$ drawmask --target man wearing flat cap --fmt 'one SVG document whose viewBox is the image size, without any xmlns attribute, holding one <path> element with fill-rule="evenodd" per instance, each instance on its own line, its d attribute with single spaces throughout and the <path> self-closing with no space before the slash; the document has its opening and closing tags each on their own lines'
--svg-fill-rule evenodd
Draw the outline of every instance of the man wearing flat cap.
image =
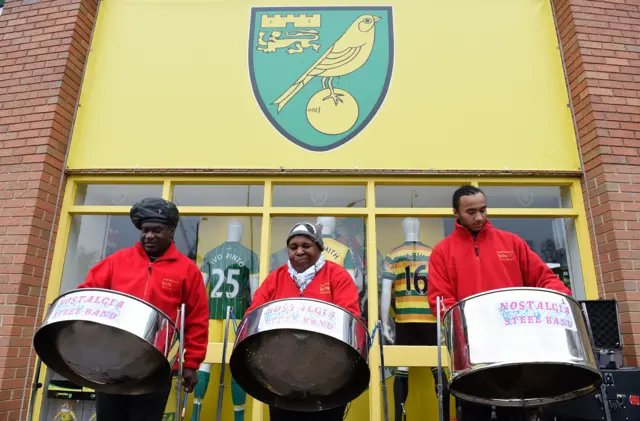
<svg viewBox="0 0 640 421">
<path fill-rule="evenodd" d="M 185 350 L 183 367 L 184 389 L 190 393 L 197 382 L 197 369 L 204 360 L 208 343 L 208 302 L 202 276 L 197 266 L 177 249 L 173 240 L 180 215 L 175 204 L 160 198 L 146 198 L 135 204 L 129 212 L 132 223 L 140 232 L 140 241 L 131 247 L 120 250 L 106 258 L 91 268 L 84 283 L 77 288 L 100 288 L 114 290 L 134 296 L 158 308 L 176 323 L 178 309 L 184 302 L 185 306 L 184 346 Z M 171 386 L 170 380 L 155 392 L 146 395 L 132 396 L 96 393 L 96 407 L 97 421 L 162 421 Z"/>
</svg>

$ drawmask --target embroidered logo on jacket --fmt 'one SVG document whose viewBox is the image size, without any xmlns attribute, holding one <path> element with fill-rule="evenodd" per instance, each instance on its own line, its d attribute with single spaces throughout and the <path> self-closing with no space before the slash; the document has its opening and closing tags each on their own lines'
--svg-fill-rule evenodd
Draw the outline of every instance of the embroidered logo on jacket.
<svg viewBox="0 0 640 421">
<path fill-rule="evenodd" d="M 179 287 L 179 282 L 171 279 L 169 278 L 162 278 L 161 283 L 162 287 L 164 290 L 173 291 L 178 289 Z"/>
<path fill-rule="evenodd" d="M 320 285 L 320 294 L 331 294 L 331 289 L 330 282 L 326 282 L 326 283 Z"/>
<path fill-rule="evenodd" d="M 515 255 L 514 251 L 510 250 L 506 250 L 508 251 L 497 251 L 498 258 L 503 261 L 511 261 L 515 260 Z"/>
</svg>

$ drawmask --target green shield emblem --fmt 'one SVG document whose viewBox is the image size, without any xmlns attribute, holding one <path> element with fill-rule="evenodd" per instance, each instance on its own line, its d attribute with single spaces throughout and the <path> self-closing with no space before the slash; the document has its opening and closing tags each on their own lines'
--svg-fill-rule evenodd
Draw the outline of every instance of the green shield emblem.
<svg viewBox="0 0 640 421">
<path fill-rule="evenodd" d="M 253 92 L 265 116 L 281 134 L 295 144 L 311 151 L 328 151 L 346 143 L 359 134 L 373 118 L 382 105 L 390 83 L 394 59 L 393 16 L 391 7 L 344 6 L 346 7 L 252 7 L 249 41 L 249 70 Z"/>
</svg>

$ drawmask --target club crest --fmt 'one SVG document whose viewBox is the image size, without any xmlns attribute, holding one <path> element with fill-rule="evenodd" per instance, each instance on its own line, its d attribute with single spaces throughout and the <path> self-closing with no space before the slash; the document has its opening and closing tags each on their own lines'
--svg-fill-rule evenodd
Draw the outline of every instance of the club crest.
<svg viewBox="0 0 640 421">
<path fill-rule="evenodd" d="M 346 7 L 252 7 L 249 40 L 249 71 L 253 92 L 263 112 L 275 129 L 293 143 L 310 151 L 328 151 L 346 143 L 358 135 L 369 123 L 381 107 L 390 84 L 394 56 L 392 7 L 344 6 Z"/>
</svg>

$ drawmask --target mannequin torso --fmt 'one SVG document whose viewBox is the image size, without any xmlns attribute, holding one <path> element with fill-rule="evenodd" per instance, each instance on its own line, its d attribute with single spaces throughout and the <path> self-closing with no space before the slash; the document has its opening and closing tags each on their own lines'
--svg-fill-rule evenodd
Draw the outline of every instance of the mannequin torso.
<svg viewBox="0 0 640 421">
<path fill-rule="evenodd" d="M 381 317 L 384 325 L 383 332 L 388 341 L 392 341 L 392 334 L 389 321 L 392 297 L 396 297 L 395 319 L 396 325 L 403 323 L 427 323 L 435 321 L 429 309 L 427 294 L 427 280 L 428 262 L 432 249 L 419 241 L 420 233 L 420 221 L 416 218 L 409 217 L 404 219 L 402 224 L 405 242 L 390 252 L 386 258 L 381 297 Z"/>
<path fill-rule="evenodd" d="M 207 253 L 204 257 L 201 269 L 205 283 L 210 296 L 210 319 L 221 320 L 226 319 L 226 306 L 231 305 L 236 316 L 244 314 L 251 298 L 258 286 L 259 272 L 258 255 L 241 244 L 243 233 L 243 226 L 241 222 L 232 219 L 227 226 L 227 240 Z"/>
</svg>

